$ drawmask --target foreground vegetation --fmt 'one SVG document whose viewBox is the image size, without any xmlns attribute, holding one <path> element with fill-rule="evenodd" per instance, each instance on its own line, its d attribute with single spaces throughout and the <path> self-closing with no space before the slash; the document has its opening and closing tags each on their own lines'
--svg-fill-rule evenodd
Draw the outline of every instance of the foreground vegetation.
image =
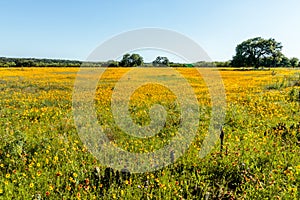
<svg viewBox="0 0 300 200">
<path fill-rule="evenodd" d="M 197 136 L 186 153 L 177 162 L 158 171 L 141 174 L 133 174 L 117 172 L 102 166 L 81 142 L 77 134 L 72 115 L 72 98 L 73 86 L 78 68 L 1 68 L 0 76 L 0 199 L 241 199 L 300 199 L 300 117 L 299 113 L 300 93 L 300 75 L 298 70 L 277 69 L 273 71 L 238 71 L 228 70 L 220 71 L 226 88 L 227 102 L 226 121 L 223 128 L 225 133 L 223 152 L 218 145 L 205 158 L 199 159 L 198 154 L 210 121 L 210 99 L 204 82 L 195 69 L 176 69 L 191 83 L 197 97 L 201 114 L 199 127 Z M 164 129 L 152 139 L 146 141 L 134 139 L 121 132 L 114 123 L 110 108 L 110 101 L 115 83 L 130 69 L 126 68 L 110 69 L 105 72 L 98 86 L 95 101 L 98 111 L 99 123 L 106 127 L 107 135 L 113 143 L 131 152 L 141 152 L 152 151 L 161 147 L 175 134 L 179 124 L 180 117 L 174 105 L 175 96 L 167 89 L 159 85 L 149 84 L 138 89 L 132 96 L 130 103 L 133 121 L 141 125 L 149 124 L 149 114 L 145 111 L 154 103 L 159 103 L 165 106 L 170 116 Z M 147 74 L 156 69 L 145 69 Z"/>
</svg>

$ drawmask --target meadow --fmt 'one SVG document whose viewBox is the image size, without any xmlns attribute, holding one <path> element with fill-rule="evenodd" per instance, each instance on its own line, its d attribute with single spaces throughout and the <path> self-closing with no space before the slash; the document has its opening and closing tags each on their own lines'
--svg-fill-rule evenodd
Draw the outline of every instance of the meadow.
<svg viewBox="0 0 300 200">
<path fill-rule="evenodd" d="M 78 68 L 0 68 L 0 199 L 300 199 L 300 89 L 300 69 L 284 69 L 245 71 L 233 69 L 220 69 L 226 93 L 226 116 L 223 128 L 225 134 L 223 148 L 220 152 L 220 141 L 215 145 L 211 152 L 203 158 L 199 158 L 199 151 L 209 125 L 211 114 L 211 103 L 207 87 L 200 74 L 193 68 L 180 68 L 176 69 L 188 82 L 192 87 L 199 103 L 199 125 L 196 136 L 185 153 L 174 163 L 158 170 L 141 173 L 125 173 L 106 168 L 91 154 L 78 135 L 72 110 L 72 96 Z M 174 93 L 159 84 L 147 84 L 137 89 L 130 98 L 129 109 L 133 122 L 142 126 L 150 124 L 149 109 L 153 104 L 163 105 L 168 113 L 165 126 L 155 136 L 145 139 L 135 138 L 121 131 L 114 121 L 111 108 L 111 100 L 114 87 L 119 80 L 130 68 L 108 68 L 101 77 L 94 99 L 99 124 L 103 127 L 110 142 L 130 152 L 141 153 L 154 151 L 164 146 L 175 136 L 180 125 L 180 114 Z M 159 68 L 144 69 L 146 74 L 153 74 Z"/>
</svg>

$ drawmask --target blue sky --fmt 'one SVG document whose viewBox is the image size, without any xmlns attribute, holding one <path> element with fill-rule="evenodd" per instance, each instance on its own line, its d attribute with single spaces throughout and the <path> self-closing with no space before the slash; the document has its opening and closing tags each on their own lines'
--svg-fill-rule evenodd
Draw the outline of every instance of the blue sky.
<svg viewBox="0 0 300 200">
<path fill-rule="evenodd" d="M 198 43 L 208 54 L 214 60 L 223 61 L 231 59 L 235 52 L 236 45 L 246 39 L 258 36 L 266 38 L 274 38 L 283 44 L 283 53 L 288 57 L 300 57 L 300 0 L 258 0 L 246 1 L 230 0 L 226 1 L 208 0 L 139 0 L 112 0 L 108 1 L 92 0 L 81 1 L 53 0 L 49 1 L 33 0 L 2 0 L 0 4 L 0 56 L 15 57 L 60 58 L 85 60 L 96 47 L 111 37 L 124 32 L 140 28 L 151 27 L 173 30 L 185 35 Z M 145 61 L 151 61 L 156 57 L 146 56 Z"/>
</svg>

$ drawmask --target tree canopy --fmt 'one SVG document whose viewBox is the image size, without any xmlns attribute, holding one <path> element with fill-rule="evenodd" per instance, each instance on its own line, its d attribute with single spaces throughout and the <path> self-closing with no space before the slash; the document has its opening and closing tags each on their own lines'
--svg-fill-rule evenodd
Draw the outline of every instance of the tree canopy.
<svg viewBox="0 0 300 200">
<path fill-rule="evenodd" d="M 290 63 L 292 67 L 297 67 L 299 64 L 299 59 L 295 57 L 294 57 L 290 59 Z"/>
<path fill-rule="evenodd" d="M 236 50 L 236 54 L 233 58 L 232 63 L 231 61 L 232 66 L 236 67 L 249 66 L 253 66 L 257 68 L 261 66 L 269 67 L 272 66 L 274 67 L 280 64 L 280 63 L 285 56 L 281 53 L 282 47 L 283 47 L 281 43 L 272 38 L 268 39 L 264 39 L 260 37 L 256 37 L 256 38 L 249 39 L 237 45 Z"/>
<path fill-rule="evenodd" d="M 153 66 L 169 66 L 170 63 L 168 58 L 167 57 L 163 57 L 159 56 L 152 62 Z"/>
<path fill-rule="evenodd" d="M 133 67 L 140 66 L 144 64 L 143 57 L 142 57 L 138 54 L 131 54 L 131 55 L 127 53 L 128 54 L 123 55 L 123 57 L 119 64 L 120 66 L 125 67 Z"/>
</svg>

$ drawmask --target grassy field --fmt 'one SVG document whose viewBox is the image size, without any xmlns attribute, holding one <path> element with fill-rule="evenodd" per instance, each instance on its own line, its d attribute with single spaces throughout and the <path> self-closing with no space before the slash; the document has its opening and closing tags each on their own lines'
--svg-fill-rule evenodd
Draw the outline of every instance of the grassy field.
<svg viewBox="0 0 300 200">
<path fill-rule="evenodd" d="M 157 171 L 142 173 L 122 173 L 103 167 L 82 143 L 77 133 L 72 112 L 72 94 L 78 68 L 0 68 L 0 199 L 300 199 L 300 80 L 300 70 L 277 69 L 273 71 L 252 71 L 220 70 L 226 92 L 227 105 L 225 122 L 223 127 L 225 134 L 223 150 L 221 153 L 219 142 L 205 158 L 199 158 L 198 154 L 209 125 L 211 114 L 211 103 L 205 83 L 196 69 L 177 69 L 186 79 L 193 88 L 199 103 L 199 125 L 196 136 L 186 152 L 175 163 Z M 153 104 L 160 104 L 166 108 L 168 115 L 164 128 L 153 137 L 141 139 L 132 137 L 120 130 L 114 122 L 111 107 L 111 100 L 115 85 L 122 76 L 131 69 L 125 68 L 107 69 L 99 82 L 94 100 L 96 106 L 98 119 L 111 143 L 131 152 L 142 153 L 154 151 L 164 146 L 176 133 L 180 124 L 180 113 L 176 101 L 176 95 L 165 87 L 151 83 L 138 88 L 132 95 L 129 102 L 129 109 L 133 122 L 142 126 L 150 124 L 149 109 Z M 157 69 L 144 69 L 146 74 L 154 74 Z"/>
</svg>

